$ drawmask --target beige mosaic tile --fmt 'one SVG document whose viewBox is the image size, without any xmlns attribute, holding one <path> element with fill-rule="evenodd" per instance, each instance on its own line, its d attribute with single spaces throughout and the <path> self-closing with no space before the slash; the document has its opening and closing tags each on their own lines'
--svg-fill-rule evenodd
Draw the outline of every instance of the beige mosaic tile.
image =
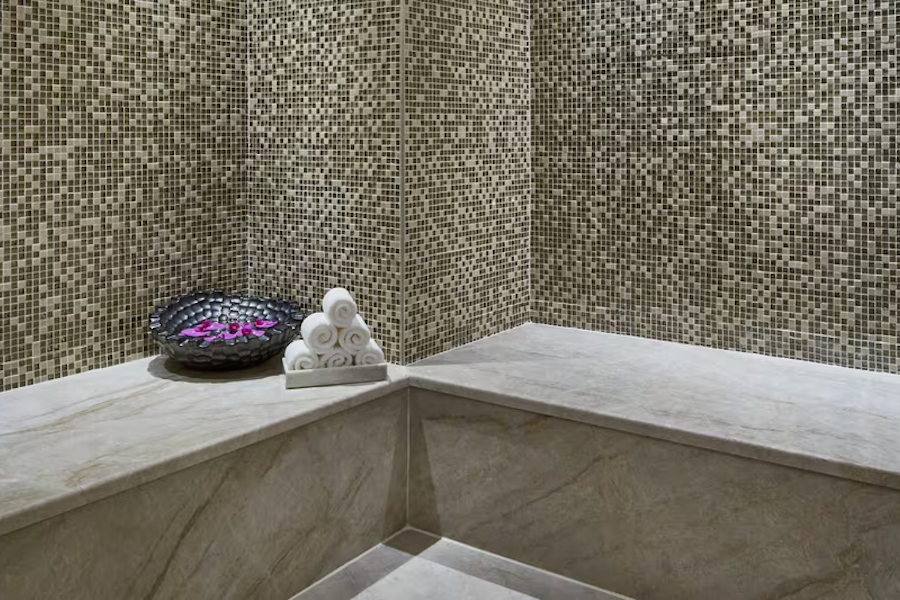
<svg viewBox="0 0 900 600">
<path fill-rule="evenodd" d="M 47 0 L 7 0 L 0 4 L 0 86 L 3 96 L 0 124 L 0 299 L 5 319 L 0 341 L 3 390 L 143 356 L 153 351 L 146 333 L 146 316 L 157 301 L 192 287 L 244 285 L 241 193 L 243 179 L 246 67 L 243 41 L 247 31 L 243 5 L 235 0 L 132 2 Z"/>
<path fill-rule="evenodd" d="M 408 4 L 406 79 L 406 158 L 405 183 L 406 361 L 413 361 L 524 322 L 528 314 L 529 292 L 528 273 L 529 207 L 531 191 L 530 140 L 530 4 L 519 0 L 478 2 L 437 0 L 412 2 Z"/>
<path fill-rule="evenodd" d="M 213 0 L 150 0 L 131 3 L 9 0 L 0 5 L 0 75 L 6 110 L 0 111 L 0 185 L 5 209 L 0 216 L 0 302 L 9 318 L 0 340 L 3 390 L 152 353 L 144 318 L 154 303 L 192 288 L 217 286 L 292 297 L 313 309 L 328 288 L 349 283 L 390 360 L 406 363 L 520 323 L 528 319 L 900 373 L 898 342 L 900 259 L 898 241 L 898 7 L 893 2 L 690 5 L 674 2 L 494 2 L 367 0 L 359 3 Z"/>
<path fill-rule="evenodd" d="M 401 207 L 400 2 L 392 0 L 369 0 L 359 3 L 267 0 L 250 5 L 250 92 L 249 261 L 250 290 L 293 298 L 316 311 L 326 290 L 345 285 L 355 295 L 361 311 L 390 360 L 400 362 L 401 314 Z"/>
<path fill-rule="evenodd" d="M 897 331 L 900 315 L 897 193 L 900 170 L 897 24 L 900 11 L 896 2 L 765 3 L 581 2 L 540 0 L 533 5 L 534 162 L 535 182 L 532 240 L 533 319 L 541 321 L 900 373 Z"/>
</svg>

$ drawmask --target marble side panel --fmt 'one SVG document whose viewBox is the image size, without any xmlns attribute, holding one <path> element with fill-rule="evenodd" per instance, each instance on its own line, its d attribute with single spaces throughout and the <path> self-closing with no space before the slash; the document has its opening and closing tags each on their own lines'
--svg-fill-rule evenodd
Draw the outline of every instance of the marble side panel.
<svg viewBox="0 0 900 600">
<path fill-rule="evenodd" d="M 367 384 L 286 390 L 279 360 L 243 371 L 215 373 L 184 370 L 171 361 L 155 357 L 0 393 L 0 535 L 290 430 L 405 387 L 404 368 L 391 366 L 388 381 Z"/>
<path fill-rule="evenodd" d="M 642 600 L 895 600 L 900 592 L 900 494 L 895 490 L 513 409 L 422 390 L 411 389 L 410 524 L 480 548 Z"/>
<path fill-rule="evenodd" d="M 416 363 L 409 371 L 410 385 L 649 436 L 900 489 L 900 376 L 626 336 L 542 325 L 528 324 Z"/>
<path fill-rule="evenodd" d="M 20 600 L 63 598 L 68 600 L 179 599 L 201 600 L 250 599 L 285 600 L 400 529 L 405 523 L 407 448 L 407 396 L 404 390 L 355 408 L 0 537 L 0 598 Z"/>
</svg>

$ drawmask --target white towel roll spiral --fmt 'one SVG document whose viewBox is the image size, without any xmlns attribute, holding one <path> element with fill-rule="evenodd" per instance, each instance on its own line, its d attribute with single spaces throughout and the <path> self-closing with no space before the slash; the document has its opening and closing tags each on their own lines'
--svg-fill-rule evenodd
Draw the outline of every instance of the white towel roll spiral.
<svg viewBox="0 0 900 600">
<path fill-rule="evenodd" d="M 332 324 L 324 313 L 316 313 L 305 318 L 301 326 L 301 332 L 303 339 L 310 350 L 320 355 L 325 353 L 334 348 L 338 340 L 338 335 L 337 328 Z"/>
<path fill-rule="evenodd" d="M 306 370 L 318 368 L 319 363 L 319 359 L 317 354 L 308 348 L 307 344 L 302 340 L 296 340 L 287 346 L 284 355 L 290 370 Z"/>
<path fill-rule="evenodd" d="M 327 315 L 332 324 L 338 327 L 350 327 L 358 313 L 358 308 L 356 303 L 351 294 L 344 288 L 334 288 L 327 292 L 324 297 L 322 304 L 324 313 Z"/>
<path fill-rule="evenodd" d="M 371 331 L 361 316 L 357 314 L 352 324 L 347 327 L 338 328 L 338 345 L 352 354 L 356 354 L 366 348 L 371 338 Z"/>
<path fill-rule="evenodd" d="M 354 358 L 354 364 L 358 366 L 363 366 L 379 364 L 383 363 L 385 360 L 384 354 L 377 344 L 374 340 L 370 340 L 365 348 L 356 354 Z"/>
<path fill-rule="evenodd" d="M 335 347 L 319 356 L 319 366 L 325 368 L 335 368 L 351 366 L 353 363 L 353 358 L 351 354 L 345 350 L 339 347 Z"/>
</svg>

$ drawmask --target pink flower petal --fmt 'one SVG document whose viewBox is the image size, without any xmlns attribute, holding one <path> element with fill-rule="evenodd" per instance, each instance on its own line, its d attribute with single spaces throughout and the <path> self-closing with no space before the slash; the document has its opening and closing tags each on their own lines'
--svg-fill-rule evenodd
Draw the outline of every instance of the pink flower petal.
<svg viewBox="0 0 900 600">
<path fill-rule="evenodd" d="M 261 329 L 266 329 L 274 326 L 278 324 L 278 321 L 270 321 L 258 318 L 254 320 L 253 324 L 256 328 Z"/>
<path fill-rule="evenodd" d="M 262 330 L 258 330 L 253 328 L 250 324 L 245 324 L 242 328 L 240 333 L 244 336 L 252 336 L 250 335 L 259 336 L 263 334 Z"/>
<path fill-rule="evenodd" d="M 191 337 L 203 337 L 207 335 L 206 331 L 199 330 L 196 328 L 186 328 L 179 333 L 179 335 Z"/>
</svg>

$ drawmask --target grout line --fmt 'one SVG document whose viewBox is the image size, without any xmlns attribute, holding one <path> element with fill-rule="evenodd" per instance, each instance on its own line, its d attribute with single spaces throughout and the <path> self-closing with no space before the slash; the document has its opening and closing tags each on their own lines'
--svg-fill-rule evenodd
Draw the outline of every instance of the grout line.
<svg viewBox="0 0 900 600">
<path fill-rule="evenodd" d="M 387 541 L 396 537 L 406 531 L 413 531 L 425 535 L 433 537 L 440 539 L 445 539 L 444 537 L 438 534 L 407 524 L 401 531 L 396 533 L 386 540 Z"/>
<path fill-rule="evenodd" d="M 399 196 L 400 205 L 399 210 L 400 263 L 399 267 L 400 277 L 399 353 L 398 362 L 402 365 L 406 365 L 406 313 L 407 309 L 406 266 L 406 148 L 407 141 L 406 136 L 406 65 L 407 59 L 406 38 L 407 4 L 405 0 L 400 0 L 399 34 L 400 54 L 400 89 L 399 174 L 400 179 Z"/>
<path fill-rule="evenodd" d="M 245 155 L 244 163 L 241 167 L 244 181 L 242 203 L 241 220 L 245 229 L 243 262 L 244 274 L 242 282 L 246 293 L 251 293 L 251 280 L 252 276 L 251 259 L 251 227 L 250 222 L 251 207 L 252 169 L 251 164 L 255 164 L 251 157 L 253 145 L 252 141 L 253 133 L 250 107 L 252 92 L 251 75 L 254 63 L 253 26 L 253 9 L 249 3 L 245 4 L 246 49 L 245 104 L 246 111 L 245 132 Z"/>
<path fill-rule="evenodd" d="M 536 197 L 536 179 L 534 174 L 535 152 L 534 135 L 535 89 L 534 72 L 534 21 L 532 12 L 534 8 L 533 4 L 529 5 L 527 42 L 528 46 L 529 89 L 528 102 L 528 150 L 529 192 L 526 205 L 526 220 L 527 224 L 526 247 L 526 280 L 528 299 L 526 323 L 532 319 L 534 313 L 535 295 L 533 287 L 533 253 L 534 217 Z"/>
<path fill-rule="evenodd" d="M 410 509 L 410 474 L 411 452 L 411 388 L 407 385 L 406 389 L 407 413 L 406 436 L 407 440 L 406 455 L 406 491 L 405 523 L 405 527 L 410 527 Z"/>
<path fill-rule="evenodd" d="M 550 578 L 557 579 L 607 595 L 613 598 L 624 600 L 634 600 L 634 599 L 595 585 L 555 572 L 496 553 L 476 547 L 442 535 L 413 526 L 408 525 L 400 531 L 386 539 L 382 544 L 384 544 L 408 531 L 411 531 L 434 538 L 439 541 L 458 547 L 466 552 L 477 554 L 487 555 L 500 561 L 516 565 L 530 571 L 537 572 Z M 459 571 L 469 576 L 486 581 L 481 577 L 464 571 Z M 444 564 L 425 557 L 424 560 L 438 564 Z M 456 570 L 453 566 L 443 565 Z"/>
<path fill-rule="evenodd" d="M 338 566 L 320 578 L 316 580 L 289 598 L 289 600 L 294 600 L 301 597 L 307 591 L 333 578 L 339 573 L 354 563 L 360 561 L 366 556 L 379 550 L 384 542 L 400 534 L 404 530 L 403 529 L 390 536 L 382 542 L 377 543 L 361 553 Z"/>
</svg>

